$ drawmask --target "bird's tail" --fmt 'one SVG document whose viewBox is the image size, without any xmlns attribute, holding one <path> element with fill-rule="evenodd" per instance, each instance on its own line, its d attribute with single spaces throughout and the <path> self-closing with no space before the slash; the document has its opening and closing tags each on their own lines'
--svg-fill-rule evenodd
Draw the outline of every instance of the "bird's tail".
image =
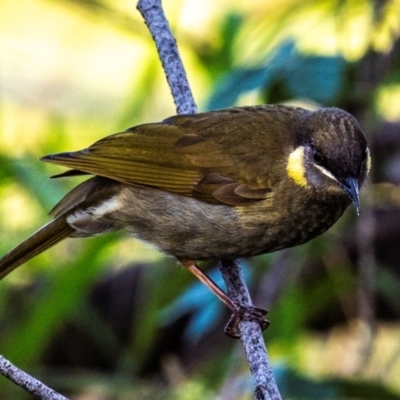
<svg viewBox="0 0 400 400">
<path fill-rule="evenodd" d="M 0 279 L 3 278 L 20 265 L 54 245 L 70 235 L 74 230 L 66 221 L 66 217 L 62 215 L 47 224 L 9 252 L 0 259 Z"/>
</svg>

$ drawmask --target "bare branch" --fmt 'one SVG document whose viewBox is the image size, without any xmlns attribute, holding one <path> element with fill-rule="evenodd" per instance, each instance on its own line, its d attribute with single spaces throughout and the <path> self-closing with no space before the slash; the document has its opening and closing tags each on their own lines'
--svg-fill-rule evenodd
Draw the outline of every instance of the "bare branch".
<svg viewBox="0 0 400 400">
<path fill-rule="evenodd" d="M 0 354 L 0 373 L 23 389 L 25 389 L 27 392 L 40 399 L 47 400 L 68 400 L 67 398 L 56 392 L 52 389 L 43 384 L 43 383 L 24 372 L 19 369 L 7 360 L 2 356 Z"/>
<path fill-rule="evenodd" d="M 176 106 L 178 114 L 191 114 L 197 112 L 197 108 L 192 95 L 187 78 L 179 53 L 176 42 L 162 8 L 160 0 L 139 0 L 137 8 L 142 15 L 156 45 L 166 76 Z"/>
<path fill-rule="evenodd" d="M 272 400 L 280 400 L 281 398 L 272 370 L 259 323 L 255 321 L 240 320 L 239 327 L 241 335 L 241 339 L 256 387 L 255 392 L 255 399 Z M 220 269 L 223 277 L 227 285 L 229 297 L 234 301 L 244 306 L 249 307 L 253 306 L 248 289 L 245 283 L 239 262 L 236 260 L 226 260 L 220 262 Z"/>
</svg>

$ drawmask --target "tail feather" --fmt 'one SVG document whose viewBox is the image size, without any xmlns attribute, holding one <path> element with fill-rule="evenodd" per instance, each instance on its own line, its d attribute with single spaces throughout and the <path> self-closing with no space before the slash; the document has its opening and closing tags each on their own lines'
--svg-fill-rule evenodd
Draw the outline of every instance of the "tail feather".
<svg viewBox="0 0 400 400">
<path fill-rule="evenodd" d="M 54 245 L 70 235 L 74 230 L 66 221 L 64 214 L 44 226 L 0 259 L 0 279 L 3 278 L 20 265 Z"/>
</svg>

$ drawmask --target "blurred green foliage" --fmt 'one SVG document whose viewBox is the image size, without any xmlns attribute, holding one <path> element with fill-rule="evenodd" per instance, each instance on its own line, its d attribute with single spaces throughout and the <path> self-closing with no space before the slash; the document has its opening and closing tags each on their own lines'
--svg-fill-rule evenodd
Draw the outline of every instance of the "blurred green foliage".
<svg viewBox="0 0 400 400">
<path fill-rule="evenodd" d="M 262 90 L 266 93 L 273 93 L 279 86 L 281 101 L 287 101 L 294 98 L 307 99 L 327 106 L 335 104 L 345 79 L 345 60 L 341 57 L 326 57 L 300 54 L 297 50 L 294 42 L 284 43 L 277 49 L 276 54 L 266 61 L 263 67 L 246 68 L 242 67 L 234 68 L 228 72 L 217 82 L 207 107 L 209 110 L 228 107 L 236 103 L 240 96 L 253 90 Z"/>
<path fill-rule="evenodd" d="M 233 342 L 221 333 L 229 314 L 213 296 L 171 259 L 115 234 L 91 239 L 67 241 L 23 266 L 0 283 L 0 353 L 20 367 L 67 394 L 109 399 L 214 399 L 221 393 L 227 398 L 252 398 L 252 385 L 242 358 Z M 383 88 L 400 86 L 398 69 L 399 5 L 397 1 L 293 1 L 271 2 L 210 5 L 209 28 L 198 25 L 189 32 L 183 15 L 196 13 L 196 6 L 188 11 L 188 2 L 165 3 L 170 14 L 195 92 L 203 109 L 223 108 L 237 104 L 290 102 L 307 106 L 334 105 L 348 109 L 358 117 L 371 141 L 376 141 L 377 126 L 387 119 L 377 96 Z M 357 251 L 362 223 L 349 212 L 328 234 L 304 246 L 288 251 L 286 261 L 274 254 L 242 261 L 258 306 L 268 304 L 272 325 L 264 334 L 277 370 L 278 383 L 285 399 L 400 399 L 390 388 L 400 391 L 396 375 L 400 368 L 398 334 L 400 277 L 391 268 L 374 259 L 372 271 L 377 284 L 370 296 L 382 295 L 396 325 L 397 342 L 390 344 L 387 358 L 371 359 L 375 349 L 386 347 L 378 342 L 377 321 L 366 320 L 366 334 L 377 340 L 369 342 L 351 328 L 353 320 L 362 318 L 362 300 L 358 295 L 362 255 Z M 1 255 L 49 219 L 45 214 L 78 179 L 47 181 L 48 176 L 59 171 L 36 160 L 43 154 L 81 147 L 105 135 L 139 123 L 162 119 L 174 110 L 152 42 L 139 18 L 134 14 L 134 4 L 73 0 L 60 3 L 36 1 L 39 9 L 77 19 L 73 24 L 96 25 L 107 36 L 110 29 L 141 50 L 132 65 L 131 78 L 120 83 L 120 97 L 115 96 L 114 71 L 107 71 L 111 88 L 104 82 L 83 88 L 77 79 L 78 96 L 68 90 L 69 74 L 80 69 L 78 58 L 58 72 L 59 77 L 49 84 L 42 74 L 27 68 L 28 77 L 14 75 L 9 62 L 0 66 L 12 84 L 0 79 L 0 84 L 6 94 L 0 105 L 0 138 L 0 251 Z M 338 326 L 350 327 L 340 340 L 353 333 L 366 348 L 365 352 L 352 349 L 329 359 L 331 331 Z M 21 399 L 28 397 L 13 385 L 0 378 L 0 398 Z M 90 69 L 101 65 L 114 54 L 104 54 L 90 63 Z M 80 47 L 80 39 L 72 34 L 58 41 Z M 30 100 L 28 94 L 36 78 L 38 86 L 49 89 L 34 92 L 38 99 Z M 363 214 L 370 215 L 375 204 L 366 195 Z M 43 21 L 38 13 L 30 17 L 34 32 Z M 4 15 L 14 15 L 16 9 L 9 2 Z M 394 90 L 388 95 L 394 105 L 399 94 Z M 212 276 L 218 277 L 214 265 L 206 265 Z M 36 44 L 27 34 L 24 46 Z M 85 51 L 91 52 L 97 43 L 95 39 Z M 124 45 L 115 43 L 116 52 Z M 52 58 L 55 69 L 61 66 Z M 82 94 L 81 103 L 74 102 Z"/>
</svg>

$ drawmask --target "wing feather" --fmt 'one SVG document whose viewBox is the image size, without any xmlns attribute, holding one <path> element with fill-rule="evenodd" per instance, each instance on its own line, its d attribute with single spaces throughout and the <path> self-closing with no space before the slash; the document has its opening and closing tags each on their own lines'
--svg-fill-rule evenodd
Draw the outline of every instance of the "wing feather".
<svg viewBox="0 0 400 400">
<path fill-rule="evenodd" d="M 285 134 L 290 131 L 289 126 L 285 120 L 281 120 L 274 107 L 261 106 L 257 107 L 240 108 L 200 114 L 172 117 L 158 124 L 146 124 L 131 128 L 124 132 L 112 135 L 98 141 L 88 148 L 81 151 L 56 154 L 44 157 L 43 161 L 52 162 L 72 169 L 59 176 L 66 176 L 84 173 L 106 177 L 123 183 L 145 185 L 180 194 L 193 197 L 206 202 L 233 205 L 243 205 L 271 197 L 273 193 L 272 188 L 281 175 L 277 172 L 286 158 L 281 141 L 286 139 Z M 276 137 L 271 135 L 278 130 L 282 133 Z M 242 133 L 246 126 L 246 136 Z M 270 153 L 274 154 L 273 160 Z"/>
</svg>

